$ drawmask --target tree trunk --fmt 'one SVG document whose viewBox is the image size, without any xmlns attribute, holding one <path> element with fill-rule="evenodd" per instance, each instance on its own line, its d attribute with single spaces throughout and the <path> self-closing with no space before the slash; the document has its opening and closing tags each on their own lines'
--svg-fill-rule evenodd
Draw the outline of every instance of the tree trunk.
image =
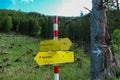
<svg viewBox="0 0 120 80">
<path fill-rule="evenodd" d="M 106 41 L 105 40 L 109 39 L 109 35 L 107 33 L 107 22 L 105 8 L 102 4 L 103 4 L 102 1 L 104 0 L 92 0 L 92 5 L 93 5 L 91 13 L 91 29 L 90 27 L 91 31 L 91 63 L 90 76 L 90 80 L 104 80 L 105 78 L 104 69 L 103 60 L 104 62 L 102 47 L 100 47 L 104 44 L 105 44 Z"/>
</svg>

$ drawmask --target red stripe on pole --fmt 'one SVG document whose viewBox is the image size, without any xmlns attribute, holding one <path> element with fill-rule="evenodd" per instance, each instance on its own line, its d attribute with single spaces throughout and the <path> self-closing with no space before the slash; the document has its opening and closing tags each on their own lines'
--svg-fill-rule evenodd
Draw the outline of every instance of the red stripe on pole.
<svg viewBox="0 0 120 80">
<path fill-rule="evenodd" d="M 55 74 L 59 74 L 59 67 L 58 66 L 54 66 L 54 72 Z"/>
<path fill-rule="evenodd" d="M 56 17 L 54 17 L 54 24 L 58 24 L 58 18 Z"/>
<path fill-rule="evenodd" d="M 58 30 L 54 30 L 54 37 L 58 37 Z"/>
</svg>

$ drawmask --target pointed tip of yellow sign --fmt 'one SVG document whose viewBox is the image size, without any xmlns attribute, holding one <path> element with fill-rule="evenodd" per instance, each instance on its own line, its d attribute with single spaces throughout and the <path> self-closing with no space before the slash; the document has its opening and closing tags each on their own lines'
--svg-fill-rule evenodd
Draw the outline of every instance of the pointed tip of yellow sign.
<svg viewBox="0 0 120 80">
<path fill-rule="evenodd" d="M 40 44 L 40 51 L 51 51 L 64 50 L 69 50 L 70 46 L 71 48 L 72 42 L 68 39 L 70 38 L 62 38 L 57 40 L 53 40 L 41 41 Z"/>
<path fill-rule="evenodd" d="M 55 52 L 40 52 L 36 55 L 34 59 L 37 63 L 37 64 L 42 65 L 56 64 L 66 63 L 73 62 L 74 62 L 74 52 L 68 51 L 57 51 Z"/>
</svg>

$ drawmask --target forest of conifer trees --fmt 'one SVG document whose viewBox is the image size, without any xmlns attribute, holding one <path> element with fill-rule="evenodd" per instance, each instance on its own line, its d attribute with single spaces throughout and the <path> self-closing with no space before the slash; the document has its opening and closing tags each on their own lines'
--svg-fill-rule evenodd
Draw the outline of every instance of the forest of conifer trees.
<svg viewBox="0 0 120 80">
<path fill-rule="evenodd" d="M 52 39 L 53 35 L 53 16 L 44 15 L 39 13 L 31 12 L 28 13 L 19 11 L 9 10 L 0 10 L 0 32 L 14 32 L 31 36 L 35 37 L 39 37 L 43 38 Z M 89 43 L 90 33 L 90 18 L 89 14 L 88 14 L 83 17 L 63 17 L 59 16 L 58 19 L 59 17 L 59 37 L 68 37 L 74 42 L 82 43 L 87 42 Z M 108 26 L 109 34 L 112 34 L 115 29 L 120 29 L 120 11 L 118 10 L 110 10 L 108 11 L 107 12 Z"/>
</svg>

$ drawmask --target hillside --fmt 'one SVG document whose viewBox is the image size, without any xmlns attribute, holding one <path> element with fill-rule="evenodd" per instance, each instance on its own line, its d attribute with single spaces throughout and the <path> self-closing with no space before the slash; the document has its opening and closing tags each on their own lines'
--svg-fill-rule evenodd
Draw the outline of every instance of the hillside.
<svg viewBox="0 0 120 80">
<path fill-rule="evenodd" d="M 53 80 L 54 75 L 53 77 L 54 72 L 53 69 L 53 65 L 43 66 L 38 66 L 34 60 L 34 56 L 39 52 L 39 43 L 40 39 L 38 38 L 34 38 L 23 35 L 21 35 L 14 33 L 7 34 L 3 33 L 0 33 L 0 80 Z M 74 63 L 60 64 L 60 80 L 88 80 L 89 76 L 89 70 L 90 64 L 89 57 L 83 53 L 82 49 L 78 48 L 78 46 L 74 44 L 71 48 L 71 50 L 74 50 L 75 54 L 75 61 Z"/>
</svg>

